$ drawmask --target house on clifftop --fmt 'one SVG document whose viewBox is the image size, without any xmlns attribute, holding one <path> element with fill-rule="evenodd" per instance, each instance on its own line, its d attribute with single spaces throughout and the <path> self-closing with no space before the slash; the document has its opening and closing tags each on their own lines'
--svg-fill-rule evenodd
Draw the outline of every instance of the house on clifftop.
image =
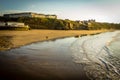
<svg viewBox="0 0 120 80">
<path fill-rule="evenodd" d="M 40 18 L 51 18 L 56 19 L 58 17 L 55 15 L 49 15 L 41 14 L 30 12 L 26 12 L 22 13 L 18 13 L 6 14 L 2 15 L 5 17 L 13 18 L 24 17 L 28 17 L 35 18 L 33 17 Z"/>
</svg>

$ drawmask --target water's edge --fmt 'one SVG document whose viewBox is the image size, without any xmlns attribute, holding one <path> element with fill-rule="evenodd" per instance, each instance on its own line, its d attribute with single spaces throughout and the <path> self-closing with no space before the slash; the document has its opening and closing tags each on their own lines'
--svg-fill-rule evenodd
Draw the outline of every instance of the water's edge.
<svg viewBox="0 0 120 80">
<path fill-rule="evenodd" d="M 119 64 L 118 64 L 120 60 L 112 55 L 115 54 L 110 51 L 112 50 L 110 50 L 108 45 L 113 42 L 114 38 L 117 38 L 115 37 L 119 32 L 120 31 L 116 31 L 114 32 L 107 32 L 103 34 L 95 35 L 91 37 L 91 35 L 89 38 L 89 36 L 78 39 L 80 40 L 74 41 L 76 42 L 72 45 L 73 57 L 74 60 L 72 60 L 76 63 L 82 64 L 86 64 L 86 67 L 83 69 L 87 72 L 86 73 L 91 80 L 95 79 L 96 80 L 107 80 L 105 79 L 119 80 L 120 76 Z M 111 64 L 114 63 L 116 60 L 116 58 L 118 63 L 114 64 Z M 112 60 L 112 63 L 111 62 Z"/>
<path fill-rule="evenodd" d="M 119 64 L 120 62 L 114 63 L 117 61 L 115 60 L 120 61 L 120 60 L 115 58 L 113 54 L 114 54 L 109 46 L 113 41 L 112 41 L 115 37 L 118 32 L 114 31 L 116 32 L 107 32 L 95 35 L 89 35 L 75 38 L 75 37 L 64 38 L 60 39 L 51 40 L 40 42 L 36 42 L 28 45 L 22 46 L 18 48 L 12 49 L 5 51 L 1 51 L 0 54 L 0 65 L 2 65 L 0 68 L 1 75 L 2 77 L 4 76 L 9 77 L 12 79 L 17 77 L 23 80 L 27 79 L 32 80 L 36 79 L 37 80 L 41 79 L 44 80 L 50 80 L 48 79 L 57 80 L 81 80 L 79 79 L 87 80 L 91 79 L 92 80 L 107 80 L 105 79 L 119 80 Z M 13 75 L 16 75 L 16 77 L 14 76 L 13 78 Z M 9 76 L 7 75 L 12 74 Z"/>
</svg>

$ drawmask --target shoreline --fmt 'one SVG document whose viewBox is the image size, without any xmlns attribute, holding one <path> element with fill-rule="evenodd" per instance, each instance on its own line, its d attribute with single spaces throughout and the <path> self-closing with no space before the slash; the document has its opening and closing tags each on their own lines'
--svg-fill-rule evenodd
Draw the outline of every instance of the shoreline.
<svg viewBox="0 0 120 80">
<path fill-rule="evenodd" d="M 99 66 L 102 65 L 102 62 L 97 62 L 99 60 L 98 57 L 95 57 L 94 56 L 96 56 L 97 52 L 102 49 L 103 45 L 105 45 L 107 41 L 112 39 L 112 36 L 115 36 L 116 33 L 112 32 L 106 32 L 98 35 L 90 36 L 86 36 L 78 39 L 74 38 L 75 39 L 67 38 L 60 40 L 53 41 L 52 43 L 49 41 L 41 44 L 41 43 L 30 45 L 15 49 L 1 52 L 0 57 L 0 64 L 2 65 L 0 70 L 2 74 L 1 73 L 1 78 L 5 79 L 6 78 L 12 79 L 25 80 L 27 79 L 32 80 L 36 79 L 37 80 L 41 80 L 39 79 L 46 80 L 70 80 L 78 80 L 83 79 L 81 80 L 99 79 L 106 79 L 107 76 L 102 76 L 105 75 L 110 75 L 106 73 L 108 72 L 105 66 L 107 65 L 109 66 L 110 65 L 105 62 L 107 64 L 104 66 Z M 82 49 L 83 47 L 83 49 L 90 60 L 91 61 L 87 63 L 86 59 L 85 59 L 86 57 L 82 56 L 82 54 L 79 54 Z M 92 56 L 93 54 L 93 57 L 89 54 L 91 50 L 93 51 Z M 83 43 L 82 45 L 83 40 L 87 40 L 87 42 L 85 42 L 85 46 Z M 117 80 L 117 77 L 115 77 L 111 78 L 111 75 L 110 77 L 111 79 L 115 78 Z M 102 54 L 106 54 L 103 50 Z M 101 57 L 103 55 L 97 55 Z M 85 60 L 85 64 L 83 61 L 83 60 Z M 73 44 L 74 43 L 73 47 L 71 44 Z M 95 61 L 96 62 L 98 63 L 96 65 Z M 71 52 L 72 50 L 73 52 L 73 53 Z M 83 59 L 82 59 L 83 57 L 85 58 Z M 91 40 L 90 38 L 91 36 Z"/>
<path fill-rule="evenodd" d="M 120 73 L 119 72 L 119 68 L 120 67 L 116 66 L 120 64 L 114 64 L 115 63 L 117 58 L 114 56 L 112 56 L 116 54 L 110 52 L 112 51 L 109 49 L 107 45 L 110 43 L 111 43 L 112 39 L 116 37 L 119 33 L 120 32 L 115 31 L 113 32 L 108 32 L 101 34 L 93 36 L 82 38 L 72 46 L 73 56 L 74 62 L 79 63 L 87 64 L 84 69 L 86 73 L 90 79 L 102 79 L 102 80 L 106 79 L 106 77 L 109 79 L 114 80 L 118 80 L 119 78 Z M 107 75 L 108 76 L 103 76 L 103 75 Z M 117 76 L 112 76 L 112 75 L 116 75 Z M 78 43 L 79 41 L 79 45 L 77 45 Z M 119 48 L 117 49 L 119 50 Z M 117 52 L 119 53 L 119 51 Z M 119 59 L 118 62 L 119 63 Z M 109 67 L 110 66 L 112 67 Z M 91 76 L 92 75 L 94 76 Z"/>
<path fill-rule="evenodd" d="M 2 65 L 0 70 L 1 74 L 1 78 L 5 79 L 8 78 L 14 80 L 14 79 L 21 80 L 82 80 L 89 80 L 89 79 L 86 75 L 83 69 L 84 67 L 85 66 L 81 64 L 77 64 L 73 62 L 72 54 L 70 48 L 71 44 L 76 40 L 77 40 L 77 38 L 69 37 L 71 38 L 66 38 L 58 40 L 52 41 L 39 42 L 31 45 L 24 46 L 19 48 L 6 51 L 1 51 L 0 58 L 0 65 Z"/>
<path fill-rule="evenodd" d="M 0 51 L 5 50 L 7 50 L 20 47 L 26 45 L 27 45 L 38 42 L 46 41 L 56 39 L 68 37 L 74 37 L 72 36 L 77 37 L 75 36 L 79 37 L 85 34 L 86 35 L 91 35 L 104 32 L 106 32 L 109 30 L 67 30 L 69 31 L 63 30 L 38 30 L 22 31 L 7 31 L 9 30 L 3 31 L 4 30 L 0 31 L 0 38 L 1 36 L 0 41 Z"/>
</svg>

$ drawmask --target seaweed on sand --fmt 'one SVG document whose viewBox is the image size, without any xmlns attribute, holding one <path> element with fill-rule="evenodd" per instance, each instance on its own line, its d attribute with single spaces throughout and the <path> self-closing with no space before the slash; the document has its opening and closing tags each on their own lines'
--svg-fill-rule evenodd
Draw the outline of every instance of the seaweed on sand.
<svg viewBox="0 0 120 80">
<path fill-rule="evenodd" d="M 13 36 L 0 36 L 0 50 L 5 50 L 11 48 L 13 45 L 11 41 L 12 37 Z"/>
</svg>

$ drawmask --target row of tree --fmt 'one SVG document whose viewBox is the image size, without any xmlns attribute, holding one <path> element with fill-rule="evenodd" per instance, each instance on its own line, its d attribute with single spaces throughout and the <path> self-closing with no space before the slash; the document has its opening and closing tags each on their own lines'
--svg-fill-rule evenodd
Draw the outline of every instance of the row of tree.
<svg viewBox="0 0 120 80">
<path fill-rule="evenodd" d="M 11 21 L 14 22 L 12 21 L 17 22 L 21 22 L 25 23 L 25 24 L 30 26 L 31 29 L 48 29 L 63 30 L 90 30 L 105 29 L 120 29 L 120 24 L 108 23 L 91 22 L 87 21 L 89 22 L 86 22 L 86 24 L 83 24 L 76 21 L 68 20 L 57 19 L 45 18 L 31 18 L 27 17 L 13 18 L 0 17 L 0 21 L 9 22 Z"/>
</svg>

